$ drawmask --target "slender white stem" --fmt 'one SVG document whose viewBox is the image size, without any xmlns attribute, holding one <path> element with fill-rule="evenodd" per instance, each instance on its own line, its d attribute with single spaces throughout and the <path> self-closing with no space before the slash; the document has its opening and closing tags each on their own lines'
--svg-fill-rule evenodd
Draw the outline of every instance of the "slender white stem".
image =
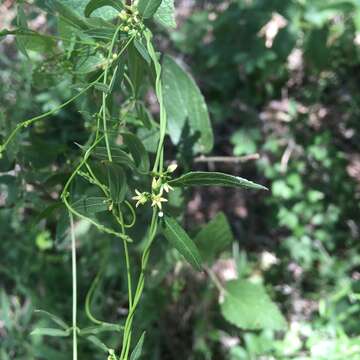
<svg viewBox="0 0 360 360">
<path fill-rule="evenodd" d="M 71 212 L 69 212 L 70 221 L 71 237 L 72 259 L 72 321 L 73 343 L 73 360 L 77 360 L 77 303 L 77 272 L 76 249 L 76 243 L 73 216 Z"/>
</svg>

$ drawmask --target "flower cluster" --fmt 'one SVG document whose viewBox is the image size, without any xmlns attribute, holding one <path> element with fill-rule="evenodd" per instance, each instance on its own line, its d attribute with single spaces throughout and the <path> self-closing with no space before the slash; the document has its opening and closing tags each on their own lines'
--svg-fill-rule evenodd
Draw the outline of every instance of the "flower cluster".
<svg viewBox="0 0 360 360">
<path fill-rule="evenodd" d="M 119 13 L 119 17 L 122 21 L 120 28 L 121 31 L 127 33 L 131 36 L 139 37 L 140 38 L 143 31 L 145 27 L 139 15 L 139 13 L 136 7 L 136 6 L 135 2 L 134 5 L 128 8 L 128 10 L 123 10 Z"/>
<path fill-rule="evenodd" d="M 162 209 L 162 203 L 169 201 L 164 197 L 163 198 L 164 192 L 169 193 L 173 188 L 169 185 L 168 181 L 169 177 L 168 175 L 176 170 L 177 166 L 176 164 L 172 164 L 168 166 L 168 167 L 166 172 L 158 176 L 153 177 L 152 184 L 152 189 L 151 193 L 149 192 L 141 192 L 136 189 L 135 191 L 136 195 L 131 199 L 137 201 L 136 206 L 143 205 L 150 201 L 152 207 L 156 207 L 160 210 L 159 217 L 163 216 Z"/>
</svg>

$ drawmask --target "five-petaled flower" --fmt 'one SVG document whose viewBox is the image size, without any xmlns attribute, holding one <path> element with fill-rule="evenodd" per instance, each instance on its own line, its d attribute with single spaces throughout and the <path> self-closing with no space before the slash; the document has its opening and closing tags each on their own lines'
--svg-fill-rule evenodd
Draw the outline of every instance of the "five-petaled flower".
<svg viewBox="0 0 360 360">
<path fill-rule="evenodd" d="M 144 205 L 148 200 L 148 194 L 144 192 L 142 193 L 136 189 L 135 190 L 136 196 L 132 197 L 132 199 L 137 201 L 136 206 L 137 208 L 140 205 Z"/>
<path fill-rule="evenodd" d="M 162 192 L 158 193 L 160 194 L 153 194 L 151 195 L 152 205 L 150 206 L 154 207 L 157 206 L 161 211 L 162 209 L 162 202 L 167 202 L 168 200 L 162 197 Z"/>
</svg>

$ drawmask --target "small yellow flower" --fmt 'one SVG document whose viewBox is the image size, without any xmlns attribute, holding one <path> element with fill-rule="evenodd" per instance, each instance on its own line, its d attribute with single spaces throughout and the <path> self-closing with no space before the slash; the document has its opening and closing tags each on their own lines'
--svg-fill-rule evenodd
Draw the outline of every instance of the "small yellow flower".
<svg viewBox="0 0 360 360">
<path fill-rule="evenodd" d="M 142 193 L 136 189 L 135 190 L 136 196 L 132 197 L 132 199 L 137 201 L 136 206 L 137 208 L 140 205 L 144 205 L 148 200 L 148 198 L 147 193 Z"/>
<path fill-rule="evenodd" d="M 152 206 L 153 207 L 157 206 L 161 211 L 162 209 L 162 204 L 163 202 L 167 202 L 168 200 L 162 197 L 162 193 L 160 193 L 156 195 L 154 194 L 153 193 L 151 197 L 152 203 L 151 207 Z"/>
</svg>

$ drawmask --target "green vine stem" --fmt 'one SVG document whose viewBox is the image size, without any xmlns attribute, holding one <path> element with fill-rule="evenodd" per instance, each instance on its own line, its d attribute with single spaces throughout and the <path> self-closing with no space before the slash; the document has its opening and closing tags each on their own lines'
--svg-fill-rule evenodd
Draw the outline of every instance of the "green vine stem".
<svg viewBox="0 0 360 360">
<path fill-rule="evenodd" d="M 71 212 L 69 212 L 70 222 L 71 241 L 72 265 L 72 323 L 73 345 L 73 360 L 78 360 L 77 351 L 77 334 L 78 330 L 77 325 L 77 268 L 76 245 L 75 232 L 73 216 Z"/>
</svg>

